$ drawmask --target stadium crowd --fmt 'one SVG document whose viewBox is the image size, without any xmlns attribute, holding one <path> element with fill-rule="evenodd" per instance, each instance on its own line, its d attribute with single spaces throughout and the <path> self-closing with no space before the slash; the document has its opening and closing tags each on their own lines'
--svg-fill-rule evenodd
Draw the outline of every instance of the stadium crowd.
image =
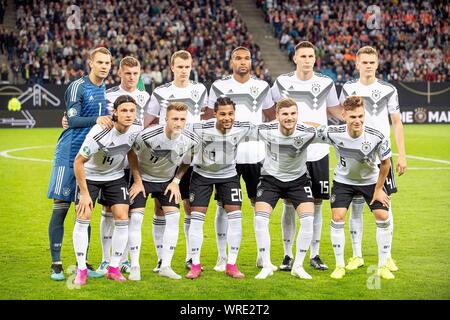
<svg viewBox="0 0 450 320">
<path fill-rule="evenodd" d="M 153 87 L 171 80 L 172 75 L 169 61 L 171 53 L 179 49 L 186 49 L 194 56 L 193 80 L 199 81 L 208 86 L 216 79 L 229 74 L 229 59 L 232 49 L 240 44 L 251 49 L 255 75 L 271 83 L 269 71 L 265 66 L 258 46 L 254 42 L 237 10 L 233 7 L 230 0 L 178 1 L 174 0 L 130 1 L 89 1 L 85 0 L 80 2 L 80 29 L 69 30 L 66 23 L 68 19 L 74 26 L 78 21 L 65 12 L 70 3 L 54 1 L 17 1 L 17 34 L 0 29 L 1 47 L 2 54 L 6 51 L 15 84 L 22 78 L 28 83 L 44 83 L 67 84 L 89 71 L 86 58 L 88 49 L 97 46 L 106 46 L 112 53 L 115 61 L 109 83 L 119 83 L 118 73 L 118 63 L 125 55 L 132 55 L 141 61 L 143 68 L 142 76 L 144 83 Z"/>
<path fill-rule="evenodd" d="M 380 54 L 380 65 L 379 72 L 385 80 L 420 81 L 431 81 L 438 82 L 450 80 L 450 59 L 449 38 L 450 30 L 449 21 L 450 5 L 445 1 L 385 1 L 378 3 L 380 28 L 376 28 L 376 10 L 368 10 L 373 1 L 326 1 L 312 0 L 308 1 L 288 0 L 256 0 L 258 6 L 264 10 L 266 22 L 270 23 L 277 38 L 281 49 L 286 50 L 291 60 L 294 53 L 294 47 L 299 41 L 306 40 L 313 42 L 318 48 L 316 67 L 339 83 L 343 83 L 355 77 L 355 56 L 357 49 L 365 45 L 375 46 Z"/>
</svg>

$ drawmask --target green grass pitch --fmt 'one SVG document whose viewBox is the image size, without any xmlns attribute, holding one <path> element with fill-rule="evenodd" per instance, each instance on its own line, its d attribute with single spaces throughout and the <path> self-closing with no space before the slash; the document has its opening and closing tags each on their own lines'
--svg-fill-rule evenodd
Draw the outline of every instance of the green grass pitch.
<svg viewBox="0 0 450 320">
<path fill-rule="evenodd" d="M 400 192 L 393 196 L 393 207 L 395 226 L 392 254 L 400 269 L 395 280 L 375 282 L 373 276 L 377 258 L 374 220 L 366 206 L 364 213 L 363 252 L 366 264 L 363 268 L 349 273 L 340 281 L 333 280 L 329 276 L 334 266 L 334 258 L 329 236 L 330 207 L 328 201 L 324 203 L 321 256 L 331 269 L 323 272 L 312 270 L 306 262 L 304 267 L 313 276 L 313 280 L 307 281 L 292 277 L 289 273 L 279 271 L 263 282 L 253 279 L 259 269 L 255 268 L 256 244 L 253 228 L 253 216 L 249 201 L 246 197 L 243 206 L 243 238 L 238 263 L 246 278 L 242 280 L 234 280 L 212 270 L 217 254 L 214 232 L 214 206 L 212 202 L 208 212 L 205 225 L 205 238 L 202 253 L 202 262 L 206 269 L 200 278 L 194 281 L 183 278 L 179 281 L 162 278 L 152 272 L 156 259 L 151 232 L 153 204 L 149 203 L 143 225 L 143 241 L 141 253 L 142 281 L 119 284 L 102 278 L 89 280 L 88 285 L 80 289 L 74 289 L 66 282 L 54 282 L 48 278 L 51 264 L 47 230 L 53 202 L 45 197 L 52 163 L 8 158 L 4 156 L 51 160 L 60 129 L 0 129 L 0 151 L 22 148 L 28 149 L 3 153 L 0 157 L 0 180 L 1 184 L 0 201 L 0 264 L 2 268 L 0 275 L 0 299 L 225 299 L 246 299 L 250 300 L 269 299 L 303 300 L 314 299 L 450 299 L 450 125 L 410 125 L 405 127 L 407 154 L 414 156 L 442 160 L 441 162 L 412 158 L 408 158 L 409 171 L 403 176 L 396 179 Z M 271 256 L 274 264 L 279 265 L 283 257 L 280 221 L 281 207 L 280 202 L 272 216 L 270 227 L 272 242 Z M 75 263 L 72 242 L 74 211 L 72 207 L 66 220 L 62 257 L 65 269 Z M 89 253 L 89 261 L 97 266 L 102 258 L 99 236 L 100 209 L 98 205 L 93 214 L 91 243 Z M 180 236 L 173 263 L 174 270 L 184 276 L 184 258 L 185 254 L 183 224 L 180 218 Z M 351 255 L 351 244 L 347 223 L 345 256 L 347 260 Z M 333 151 L 331 164 L 335 163 Z"/>
</svg>

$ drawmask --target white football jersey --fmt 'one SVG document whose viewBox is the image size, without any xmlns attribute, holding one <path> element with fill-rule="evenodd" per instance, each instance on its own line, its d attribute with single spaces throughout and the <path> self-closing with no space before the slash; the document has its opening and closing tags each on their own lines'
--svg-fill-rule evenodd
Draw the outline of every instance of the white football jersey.
<svg viewBox="0 0 450 320">
<path fill-rule="evenodd" d="M 150 100 L 150 96 L 148 92 L 139 90 L 137 89 L 132 92 L 125 91 L 120 85 L 106 90 L 107 113 L 112 115 L 113 111 L 113 107 L 114 103 L 118 97 L 124 95 L 128 95 L 132 97 L 137 102 L 138 106 L 136 117 L 141 124 L 144 124 L 144 114 L 148 108 Z"/>
<path fill-rule="evenodd" d="M 242 140 L 247 137 L 252 133 L 252 127 L 250 122 L 241 122 L 235 121 L 234 126 L 223 135 L 216 127 L 216 118 L 211 120 L 193 125 L 193 130 L 201 139 L 202 145 L 195 158 L 193 170 L 204 177 L 221 179 L 233 177 L 237 174 L 235 166 L 236 165 L 237 149 Z"/>
<path fill-rule="evenodd" d="M 278 122 L 267 124 L 262 124 L 258 126 L 258 135 L 265 143 L 266 154 L 261 172 L 262 175 L 269 175 L 284 182 L 292 181 L 299 178 L 306 173 L 307 148 L 314 139 L 316 135 L 316 131 L 314 127 L 308 126 L 302 123 L 298 123 L 293 134 L 289 136 L 282 134 L 280 130 L 280 126 Z"/>
<path fill-rule="evenodd" d="M 276 103 L 283 98 L 291 98 L 297 102 L 298 110 L 298 119 L 302 122 L 314 122 L 323 125 L 327 125 L 327 108 L 338 106 L 339 102 L 334 82 L 331 78 L 320 73 L 314 73 L 311 79 L 304 81 L 298 79 L 295 72 L 280 75 L 276 80 L 271 89 L 273 99 Z M 329 153 L 329 146 L 325 144 L 319 144 L 313 143 L 308 148 L 308 161 L 316 161 L 321 159 Z"/>
<path fill-rule="evenodd" d="M 190 80 L 187 87 L 182 88 L 175 86 L 174 82 L 169 82 L 154 89 L 151 96 L 149 107 L 149 109 L 145 111 L 155 116 L 159 117 L 159 124 L 165 124 L 167 106 L 173 102 L 180 102 L 186 104 L 188 107 L 187 123 L 195 123 L 200 122 L 200 117 L 202 109 L 207 105 L 207 89 L 203 84 Z"/>
<path fill-rule="evenodd" d="M 98 124 L 94 125 L 87 135 L 78 153 L 88 160 L 84 165 L 86 177 L 87 180 L 100 181 L 112 181 L 120 178 L 124 176 L 125 160 L 138 134 L 142 130 L 142 126 L 136 122 L 136 123 L 129 127 L 125 133 L 121 133 L 114 127 L 111 129 L 104 129 Z"/>
<path fill-rule="evenodd" d="M 231 75 L 215 81 L 211 86 L 209 94 L 208 107 L 212 109 L 218 97 L 228 97 L 236 104 L 235 121 L 250 122 L 256 125 L 263 123 L 263 115 L 262 110 L 271 108 L 274 104 L 270 91 L 270 85 L 265 81 L 259 79 L 253 76 L 245 83 L 241 83 L 237 81 Z M 237 163 L 257 163 L 263 160 L 264 156 L 264 144 L 260 140 L 241 143 L 238 147 Z"/>
<path fill-rule="evenodd" d="M 366 126 L 364 128 L 363 134 L 359 137 L 355 139 L 348 134 L 346 125 L 341 125 L 337 126 L 322 126 L 317 129 L 317 138 L 332 145 L 336 151 L 337 166 L 334 171 L 334 180 L 343 184 L 356 185 L 369 185 L 376 184 L 379 174 L 378 159 L 383 160 L 390 158 L 392 154 L 389 140 L 379 131 L 373 128 Z"/>
<path fill-rule="evenodd" d="M 340 95 L 340 102 L 343 103 L 348 96 L 360 96 L 364 98 L 365 108 L 365 124 L 370 127 L 375 128 L 381 131 L 385 137 L 390 138 L 390 133 L 389 114 L 400 113 L 397 89 L 392 85 L 378 79 L 371 85 L 364 85 L 358 79 L 349 81 L 344 84 Z"/>
<path fill-rule="evenodd" d="M 156 125 L 148 128 L 140 132 L 132 148 L 138 156 L 140 172 L 143 180 L 149 182 L 166 182 L 170 180 L 174 177 L 177 168 L 183 160 L 189 161 L 200 145 L 200 138 L 190 131 L 184 129 L 181 134 L 171 139 L 166 136 L 165 129 L 165 125 Z"/>
</svg>

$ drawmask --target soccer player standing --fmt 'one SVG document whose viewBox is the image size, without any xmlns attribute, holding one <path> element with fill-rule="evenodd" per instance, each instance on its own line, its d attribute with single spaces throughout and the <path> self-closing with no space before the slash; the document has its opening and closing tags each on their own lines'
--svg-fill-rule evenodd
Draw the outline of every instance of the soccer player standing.
<svg viewBox="0 0 450 320">
<path fill-rule="evenodd" d="M 299 120 L 303 122 L 313 122 L 323 125 L 327 125 L 327 113 L 339 119 L 341 118 L 341 110 L 334 83 L 332 79 L 322 74 L 314 72 L 313 68 L 316 60 L 315 53 L 315 46 L 306 40 L 296 45 L 293 59 L 296 66 L 296 71 L 279 76 L 272 87 L 272 95 L 275 102 L 283 98 L 292 98 L 297 102 L 299 114 Z M 313 237 L 310 249 L 310 265 L 316 269 L 326 270 L 327 266 L 321 260 L 319 253 L 322 225 L 322 199 L 329 199 L 329 146 L 315 142 L 308 147 L 307 158 L 308 172 L 311 178 L 314 201 L 314 214 Z M 291 270 L 293 259 L 292 247 L 296 231 L 295 218 L 295 208 L 285 200 L 281 221 L 284 250 L 284 258 L 279 270 Z"/>
<path fill-rule="evenodd" d="M 53 210 L 49 225 L 49 231 L 50 248 L 52 259 L 51 280 L 64 280 L 64 276 L 60 254 L 61 250 L 64 232 L 64 221 L 71 204 L 74 200 L 76 185 L 73 167 L 73 161 L 91 127 L 96 124 L 111 128 L 113 124 L 110 116 L 106 116 L 105 85 L 103 81 L 108 76 L 111 66 L 111 54 L 108 49 L 101 47 L 90 51 L 88 62 L 91 70 L 89 74 L 71 83 L 65 93 L 65 101 L 67 118 L 69 127 L 63 131 L 58 140 L 55 151 L 52 171 L 47 196 L 54 200 Z M 89 264 L 89 270 L 94 270 Z"/>
<path fill-rule="evenodd" d="M 192 58 L 190 53 L 184 50 L 180 50 L 172 53 L 170 65 L 174 80 L 156 88 L 152 93 L 148 111 L 150 122 L 164 124 L 168 105 L 174 102 L 179 102 L 188 106 L 187 113 L 187 123 L 190 124 L 200 122 L 201 116 L 208 99 L 206 87 L 201 83 L 196 82 L 189 79 L 192 68 Z M 192 261 L 189 248 L 189 231 L 191 219 L 190 213 L 189 192 L 189 185 L 192 173 L 192 166 L 180 181 L 180 190 L 183 201 L 183 207 L 185 212 L 184 229 L 186 240 L 186 268 L 190 268 Z M 159 209 L 154 217 L 153 224 L 153 234 L 154 242 L 158 257 L 158 264 L 154 271 L 158 273 L 161 262 L 160 254 L 162 249 L 162 242 L 164 230 L 166 224 L 165 217 Z M 159 206 L 156 200 L 155 206 Z"/>
<path fill-rule="evenodd" d="M 185 104 L 174 102 L 167 107 L 164 124 L 153 126 L 142 131 L 137 138 L 133 148 L 138 157 L 140 171 L 144 185 L 146 195 L 152 194 L 158 200 L 162 207 L 162 214 L 165 218 L 166 223 L 162 237 L 162 248 L 159 248 L 158 257 L 161 261 L 159 269 L 159 275 L 173 279 L 180 279 L 182 278 L 171 269 L 171 262 L 178 239 L 179 225 L 179 200 L 180 196 L 179 183 L 183 176 L 190 166 L 191 159 L 200 143 L 199 138 L 192 132 L 185 129 L 188 108 Z M 147 199 L 144 194 L 138 194 L 130 207 L 130 216 L 139 215 L 143 218 Z M 129 280 L 140 280 L 139 251 L 131 250 L 131 270 Z M 140 237 L 138 242 L 130 236 L 129 244 L 130 248 L 140 247 Z M 133 199 L 134 189 L 130 189 L 130 195 Z M 178 171 L 175 175 L 178 166 L 180 166 Z"/>
<path fill-rule="evenodd" d="M 246 47 L 236 47 L 231 54 L 231 67 L 233 71 L 232 75 L 223 78 L 215 81 L 210 88 L 208 107 L 205 112 L 208 119 L 211 115 L 216 101 L 219 97 L 229 97 L 236 105 L 235 115 L 236 121 L 248 121 L 256 125 L 260 124 L 264 121 L 272 121 L 275 117 L 274 105 L 270 91 L 270 85 L 265 81 L 259 79 L 251 75 L 251 52 Z M 237 150 L 236 167 L 238 176 L 243 178 L 245 182 L 248 196 L 250 198 L 253 208 L 256 198 L 256 190 L 260 173 L 261 166 L 260 162 L 264 159 L 264 143 L 260 140 L 240 143 Z M 227 215 L 222 205 L 223 204 L 218 198 L 215 221 L 216 236 L 218 251 L 217 265 L 213 269 L 219 272 L 225 271 L 227 258 Z"/>
<path fill-rule="evenodd" d="M 365 116 L 364 101 L 362 97 L 354 96 L 347 98 L 343 103 L 343 118 L 347 124 L 338 126 L 318 127 L 318 137 L 335 147 L 338 162 L 334 171 L 333 184 L 331 198 L 332 218 L 330 232 L 331 240 L 336 260 L 336 268 L 330 276 L 335 279 L 342 279 L 346 272 L 344 258 L 345 235 L 344 230 L 346 212 L 352 200 L 355 195 L 362 195 L 374 215 L 376 222 L 376 239 L 378 247 L 378 275 L 385 279 L 391 279 L 395 278 L 386 264 L 391 243 L 391 238 L 389 229 L 390 219 L 388 212 L 390 204 L 390 197 L 384 192 L 384 184 L 390 168 L 390 159 L 392 154 L 389 139 L 379 131 L 364 124 Z M 380 168 L 377 166 L 381 160 Z"/>
<path fill-rule="evenodd" d="M 135 121 L 136 117 L 136 103 L 132 97 L 127 95 L 116 99 L 113 112 L 114 124 L 112 129 L 104 129 L 99 125 L 95 125 L 88 133 L 74 161 L 74 171 L 77 183 L 76 206 L 77 215 L 73 235 L 73 243 L 78 267 L 74 285 L 86 285 L 87 276 L 86 255 L 88 243 L 87 229 L 90 223 L 91 216 L 98 194 L 102 192 L 106 205 L 110 206 L 114 216 L 115 226 L 112 238 L 112 255 L 107 274 L 108 279 L 121 282 L 126 280 L 120 272 L 119 267 L 120 260 L 126 247 L 128 239 L 128 216 L 129 202 L 128 183 L 124 177 L 125 160 L 128 156 L 135 186 L 136 193 L 144 191 L 138 168 L 137 158 L 131 148 L 138 134 L 142 129 L 142 125 Z"/>
<path fill-rule="evenodd" d="M 403 128 L 398 99 L 398 94 L 396 88 L 392 85 L 376 78 L 376 72 L 379 64 L 377 51 L 372 47 L 366 46 L 358 49 L 356 60 L 356 68 L 359 73 L 359 78 L 348 82 L 344 84 L 340 97 L 341 103 L 349 96 L 360 96 L 364 98 L 366 112 L 365 121 L 367 125 L 380 131 L 388 139 L 390 139 L 390 129 L 389 118 L 391 121 L 398 152 L 398 157 L 396 167 L 397 172 L 401 175 L 405 172 L 407 166 Z M 346 266 L 347 270 L 354 270 L 364 265 L 362 253 L 363 214 L 364 202 L 363 198 L 357 196 L 352 200 L 351 213 L 349 221 L 352 241 L 353 255 Z M 385 187 L 389 195 L 397 192 L 392 162 L 389 173 L 386 179 Z M 389 256 L 387 261 L 387 265 L 391 271 L 397 271 L 398 269 L 389 251 Z M 393 233 L 393 225 L 392 206 L 389 207 L 391 238 Z"/>
<path fill-rule="evenodd" d="M 276 105 L 276 115 L 278 121 L 270 124 L 262 124 L 258 126 L 258 135 L 266 144 L 266 154 L 257 191 L 256 210 L 254 221 L 254 226 L 257 243 L 258 251 L 262 259 L 263 268 L 255 278 L 264 279 L 273 274 L 272 265 L 270 259 L 270 245 L 269 222 L 270 216 L 279 198 L 288 198 L 298 214 L 301 226 L 297 238 L 296 255 L 291 274 L 302 279 L 311 279 L 311 276 L 303 269 L 303 261 L 312 239 L 313 233 L 314 205 L 310 178 L 307 173 L 306 161 L 307 157 L 307 148 L 316 136 L 316 129 L 298 122 L 298 107 L 296 101 L 290 98 L 280 99 Z"/>
</svg>

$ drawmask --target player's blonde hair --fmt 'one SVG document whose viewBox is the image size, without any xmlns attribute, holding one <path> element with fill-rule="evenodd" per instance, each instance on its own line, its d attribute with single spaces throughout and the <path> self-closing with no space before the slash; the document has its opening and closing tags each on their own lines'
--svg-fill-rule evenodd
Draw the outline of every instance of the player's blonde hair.
<svg viewBox="0 0 450 320">
<path fill-rule="evenodd" d="M 275 109 L 277 114 L 282 108 L 287 108 L 292 106 L 296 106 L 297 108 L 297 104 L 296 101 L 290 98 L 284 98 L 280 100 L 276 103 Z"/>
<path fill-rule="evenodd" d="M 378 59 L 378 53 L 376 49 L 370 46 L 365 46 L 361 48 L 360 48 L 357 53 L 356 55 L 358 59 L 360 56 L 360 55 L 364 54 L 375 55 Z"/>
<path fill-rule="evenodd" d="M 179 102 L 171 102 L 167 107 L 166 113 L 167 113 L 172 110 L 181 111 L 187 111 L 188 108 L 186 104 Z"/>
<path fill-rule="evenodd" d="M 352 111 L 359 107 L 364 107 L 364 99 L 360 96 L 348 96 L 343 103 L 343 109 L 347 111 Z"/>
<path fill-rule="evenodd" d="M 170 65 L 174 66 L 174 62 L 176 58 L 180 58 L 184 60 L 187 60 L 192 59 L 191 53 L 185 50 L 180 50 L 175 52 L 174 52 L 171 57 L 170 61 Z"/>
<path fill-rule="evenodd" d="M 127 56 L 122 59 L 121 60 L 119 66 L 120 69 L 123 69 L 124 66 L 131 67 L 139 67 L 140 69 L 140 62 L 135 58 L 131 56 Z"/>
<path fill-rule="evenodd" d="M 109 55 L 111 58 L 112 56 L 111 52 L 106 48 L 104 47 L 99 47 L 94 49 L 89 52 L 89 60 L 93 61 L 97 53 L 101 53 Z"/>
</svg>

